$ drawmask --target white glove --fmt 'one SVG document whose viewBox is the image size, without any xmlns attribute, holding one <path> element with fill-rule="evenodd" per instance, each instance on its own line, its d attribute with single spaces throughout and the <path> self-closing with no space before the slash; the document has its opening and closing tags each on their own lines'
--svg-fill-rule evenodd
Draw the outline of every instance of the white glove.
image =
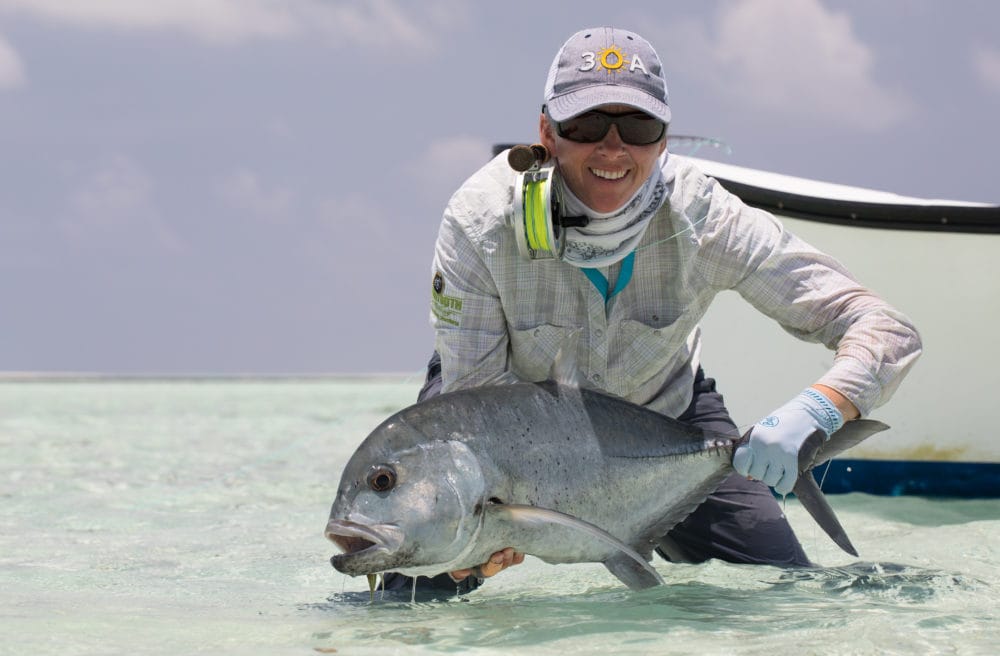
<svg viewBox="0 0 1000 656">
<path fill-rule="evenodd" d="M 827 397 L 814 389 L 808 388 L 793 399 L 757 423 L 751 431 L 749 441 L 737 448 L 733 460 L 733 467 L 740 474 L 761 481 L 770 486 L 779 494 L 785 495 L 792 491 L 798 476 L 798 462 L 799 450 L 806 439 L 817 430 L 822 430 L 827 439 L 843 425 L 844 419 L 842 414 Z"/>
</svg>

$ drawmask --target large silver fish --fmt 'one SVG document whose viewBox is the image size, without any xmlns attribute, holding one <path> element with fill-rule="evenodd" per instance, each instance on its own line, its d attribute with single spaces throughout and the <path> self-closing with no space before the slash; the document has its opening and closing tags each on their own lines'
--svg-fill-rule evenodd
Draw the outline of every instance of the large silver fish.
<svg viewBox="0 0 1000 656">
<path fill-rule="evenodd" d="M 730 462 L 740 439 L 696 428 L 605 393 L 579 387 L 575 360 L 559 355 L 550 381 L 475 388 L 443 394 L 391 415 L 364 440 L 345 467 L 325 534 L 344 551 L 330 560 L 337 571 L 356 576 L 389 571 L 431 576 L 484 563 L 493 552 L 508 546 L 551 563 L 601 562 L 628 587 L 639 589 L 662 583 L 662 577 L 648 564 L 658 540 L 706 499 L 733 470 Z M 827 442 L 819 432 L 809 438 L 800 453 L 800 475 L 794 490 L 804 507 L 842 549 L 857 555 L 809 470 L 888 426 L 873 420 L 850 421 Z"/>
</svg>

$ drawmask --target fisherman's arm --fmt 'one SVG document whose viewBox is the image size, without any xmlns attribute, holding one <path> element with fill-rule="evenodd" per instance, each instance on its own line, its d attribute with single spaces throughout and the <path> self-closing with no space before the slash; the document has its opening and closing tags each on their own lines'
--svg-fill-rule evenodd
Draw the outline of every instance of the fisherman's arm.
<svg viewBox="0 0 1000 656">
<path fill-rule="evenodd" d="M 775 487 L 780 494 L 790 492 L 797 476 L 797 454 L 802 443 L 814 430 L 822 430 L 828 437 L 846 421 L 865 415 L 888 400 L 921 353 L 921 339 L 909 319 L 856 280 L 837 260 L 819 251 L 787 231 L 777 219 L 764 211 L 749 208 L 719 187 L 712 194 L 718 212 L 726 221 L 717 221 L 714 234 L 709 228 L 705 258 L 711 264 L 705 267 L 718 287 L 735 289 L 758 310 L 777 321 L 786 331 L 805 341 L 820 342 L 835 352 L 833 366 L 811 386 L 753 427 L 749 444 L 739 449 L 733 463 L 737 471 Z"/>
<path fill-rule="evenodd" d="M 835 259 L 816 250 L 782 228 L 774 238 L 778 243 L 766 259 L 734 288 L 756 308 L 779 323 L 787 332 L 804 341 L 821 343 L 835 352 L 833 366 L 813 384 L 849 419 L 868 415 L 872 410 L 888 401 L 921 353 L 922 346 L 919 334 L 908 318 L 859 282 Z"/>
<path fill-rule="evenodd" d="M 845 396 L 835 389 L 821 383 L 815 383 L 811 387 L 823 394 L 837 409 L 841 414 L 845 421 L 851 421 L 860 417 L 860 412 L 856 406 Z"/>
</svg>

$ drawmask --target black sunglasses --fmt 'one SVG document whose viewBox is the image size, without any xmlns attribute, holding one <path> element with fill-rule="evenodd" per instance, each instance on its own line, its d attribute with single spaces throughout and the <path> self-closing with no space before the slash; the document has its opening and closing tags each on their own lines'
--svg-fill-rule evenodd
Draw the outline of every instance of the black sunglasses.
<svg viewBox="0 0 1000 656">
<path fill-rule="evenodd" d="M 556 123 L 557 133 L 563 138 L 580 143 L 595 143 L 604 139 L 613 124 L 617 127 L 619 136 L 624 143 L 632 145 L 649 145 L 660 141 L 665 133 L 667 124 L 643 112 L 635 112 L 623 114 L 612 114 L 593 110 L 561 122 Z"/>
</svg>

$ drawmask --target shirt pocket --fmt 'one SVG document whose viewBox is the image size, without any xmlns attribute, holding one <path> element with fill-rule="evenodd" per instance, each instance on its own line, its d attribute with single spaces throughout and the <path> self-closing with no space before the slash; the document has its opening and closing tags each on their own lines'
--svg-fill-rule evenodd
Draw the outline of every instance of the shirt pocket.
<svg viewBox="0 0 1000 656">
<path fill-rule="evenodd" d="M 651 325 L 634 319 L 623 319 L 619 325 L 619 340 L 621 356 L 619 363 L 621 378 L 621 393 L 626 396 L 655 376 L 662 374 L 678 350 L 677 340 L 681 322 L 676 321 L 667 325 Z"/>
<path fill-rule="evenodd" d="M 574 328 L 545 324 L 522 330 L 510 329 L 511 357 L 511 370 L 521 379 L 531 381 L 541 381 L 547 379 L 552 365 L 561 347 Z"/>
</svg>

